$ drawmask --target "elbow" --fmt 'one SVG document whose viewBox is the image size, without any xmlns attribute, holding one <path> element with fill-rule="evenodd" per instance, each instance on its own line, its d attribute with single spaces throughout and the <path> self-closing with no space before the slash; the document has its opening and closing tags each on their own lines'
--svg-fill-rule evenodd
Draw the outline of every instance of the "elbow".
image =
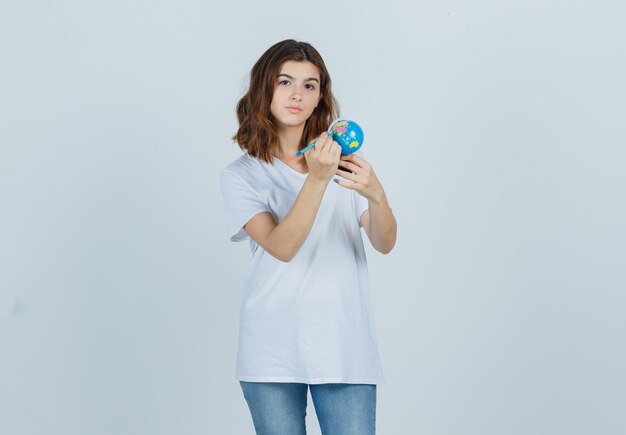
<svg viewBox="0 0 626 435">
<path fill-rule="evenodd" d="M 285 263 L 289 263 L 293 258 L 293 256 L 279 256 L 275 255 L 274 257 L 280 261 Z"/>
<path fill-rule="evenodd" d="M 385 255 L 389 254 L 393 249 L 394 245 L 391 245 L 391 246 L 378 249 L 376 250 L 379 252 Z"/>
<path fill-rule="evenodd" d="M 397 228 L 395 224 L 384 231 L 374 232 L 370 230 L 368 234 L 371 243 L 374 249 L 378 252 L 386 255 L 392 251 L 395 246 L 397 238 Z"/>
<path fill-rule="evenodd" d="M 386 244 L 380 244 L 377 246 L 375 246 L 375 249 L 380 253 L 386 255 L 390 253 L 393 249 L 395 246 L 396 241 L 395 238 L 393 240 Z"/>
<path fill-rule="evenodd" d="M 284 263 L 290 263 L 296 255 L 300 248 L 300 247 L 289 241 L 286 242 L 282 240 L 274 240 L 276 241 L 271 241 L 264 246 L 265 251 L 273 257 L 278 260 Z"/>
<path fill-rule="evenodd" d="M 285 250 L 286 251 L 280 251 L 270 252 L 271 255 L 278 260 L 285 263 L 289 263 L 295 256 L 297 252 L 293 252 Z"/>
</svg>

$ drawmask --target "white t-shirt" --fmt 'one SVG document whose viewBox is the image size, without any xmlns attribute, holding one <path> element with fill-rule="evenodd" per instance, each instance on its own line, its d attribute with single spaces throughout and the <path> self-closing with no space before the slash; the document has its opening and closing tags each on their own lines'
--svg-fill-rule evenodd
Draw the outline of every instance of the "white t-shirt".
<svg viewBox="0 0 626 435">
<path fill-rule="evenodd" d="M 330 180 L 310 233 L 293 259 L 286 263 L 273 257 L 249 237 L 242 227 L 259 212 L 271 212 L 280 223 L 292 207 L 307 175 L 298 172 L 274 157 L 274 166 L 244 154 L 221 171 L 220 178 L 228 220 L 230 239 L 236 241 L 249 240 L 252 253 L 251 268 L 246 280 L 240 313 L 239 338 L 235 378 L 242 381 L 259 382 L 296 382 L 312 384 L 333 383 L 384 384 L 378 350 L 369 291 L 368 272 L 359 219 L 368 206 L 367 200 L 355 191 L 343 187 Z"/>
</svg>

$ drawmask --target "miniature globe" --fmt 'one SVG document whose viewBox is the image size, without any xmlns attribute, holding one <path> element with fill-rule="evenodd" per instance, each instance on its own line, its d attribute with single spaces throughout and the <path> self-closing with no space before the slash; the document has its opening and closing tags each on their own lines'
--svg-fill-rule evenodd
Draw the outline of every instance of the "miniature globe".
<svg viewBox="0 0 626 435">
<path fill-rule="evenodd" d="M 333 138 L 342 148 L 342 155 L 354 153 L 356 151 L 363 145 L 364 136 L 362 128 L 355 122 L 350 120 L 338 120 L 331 125 L 329 133 L 331 134 Z"/>
</svg>

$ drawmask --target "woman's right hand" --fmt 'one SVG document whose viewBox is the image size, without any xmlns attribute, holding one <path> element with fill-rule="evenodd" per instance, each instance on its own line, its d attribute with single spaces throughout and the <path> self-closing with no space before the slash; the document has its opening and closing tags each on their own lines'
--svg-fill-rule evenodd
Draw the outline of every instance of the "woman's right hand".
<svg viewBox="0 0 626 435">
<path fill-rule="evenodd" d="M 326 131 L 320 135 L 315 144 L 311 149 L 303 154 L 307 163 L 309 176 L 319 182 L 328 183 L 335 174 L 338 168 L 342 149 L 340 145 L 330 137 Z"/>
</svg>

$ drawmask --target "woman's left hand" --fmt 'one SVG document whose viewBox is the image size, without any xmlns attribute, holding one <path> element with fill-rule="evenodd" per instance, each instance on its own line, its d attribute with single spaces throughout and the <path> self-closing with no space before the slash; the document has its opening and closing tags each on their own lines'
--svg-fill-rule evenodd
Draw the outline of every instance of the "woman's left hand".
<svg viewBox="0 0 626 435">
<path fill-rule="evenodd" d="M 336 174 L 348 180 L 352 181 L 352 183 L 344 181 L 338 179 L 334 179 L 339 185 L 356 191 L 361 195 L 369 200 L 376 201 L 380 201 L 385 195 L 382 185 L 379 181 L 372 167 L 368 162 L 354 154 L 342 155 L 339 162 L 339 168 L 344 168 L 348 170 L 337 169 Z"/>
</svg>

